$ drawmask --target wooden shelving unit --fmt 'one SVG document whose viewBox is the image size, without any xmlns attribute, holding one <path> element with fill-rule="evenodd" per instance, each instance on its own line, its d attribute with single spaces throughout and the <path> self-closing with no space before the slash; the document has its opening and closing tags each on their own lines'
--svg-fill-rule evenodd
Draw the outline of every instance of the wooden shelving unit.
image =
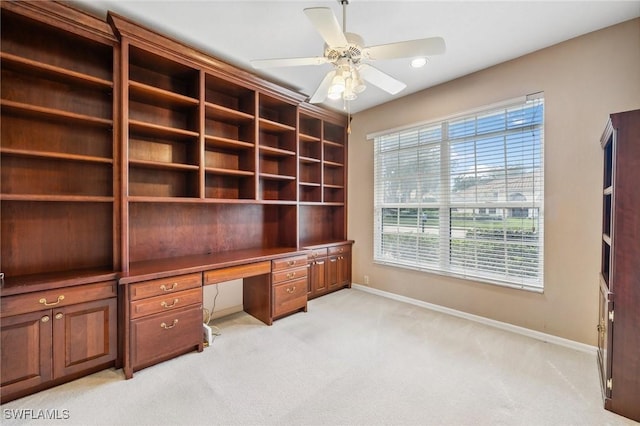
<svg viewBox="0 0 640 426">
<path fill-rule="evenodd" d="M 295 279 L 282 278 L 272 287 L 270 270 L 250 279 L 243 295 L 256 315 L 270 324 L 272 319 L 306 308 L 306 297 L 300 285 L 306 278 L 305 252 L 312 246 L 325 249 L 327 292 L 350 285 L 350 244 L 346 239 L 347 124 L 345 116 L 304 103 L 305 97 L 225 63 L 111 12 L 104 21 L 61 2 L 2 1 L 0 111 L 2 121 L 0 150 L 1 264 L 4 282 L 1 292 L 3 328 L 2 400 L 13 399 L 76 376 L 111 366 L 129 365 L 143 367 L 153 360 L 177 355 L 176 351 L 198 347 L 199 330 L 185 346 L 172 340 L 172 350 L 157 355 L 155 341 L 136 327 L 158 314 L 133 318 L 130 313 L 136 301 L 130 297 L 130 284 L 205 271 L 199 261 L 218 265 L 219 258 L 241 259 L 244 254 L 275 262 L 296 260 Z M 50 342 L 54 338 L 84 349 L 89 359 L 67 360 L 75 365 L 52 365 Z M 70 335 L 71 324 L 48 322 L 55 309 L 35 304 L 25 311 L 12 308 L 24 304 L 21 298 L 34 296 L 65 307 L 65 315 L 81 318 Z M 198 324 L 201 299 L 193 298 L 188 313 L 189 321 Z M 97 353 L 87 344 L 91 333 L 98 333 L 105 344 Z M 25 346 L 14 342 L 37 334 L 45 339 Z M 56 363 L 66 355 L 64 350 L 56 349 Z M 5 356 L 5 341 L 11 349 L 23 347 Z"/>
<path fill-rule="evenodd" d="M 604 157 L 604 165 L 602 201 L 602 239 L 598 333 L 598 362 L 605 408 L 640 422 L 640 409 L 637 403 L 640 392 L 640 365 L 637 360 L 640 349 L 640 313 L 637 308 L 640 301 L 640 287 L 637 278 L 637 260 L 640 255 L 640 226 L 635 218 L 640 207 L 640 194 L 637 189 L 637 183 L 640 179 L 640 109 L 611 115 L 601 139 Z"/>
<path fill-rule="evenodd" d="M 62 271 L 89 268 L 114 271 L 118 269 L 117 239 L 113 233 L 119 222 L 116 216 L 117 188 L 113 126 L 114 122 L 113 90 L 114 84 L 114 37 L 81 37 L 40 21 L 30 19 L 22 14 L 21 4 L 2 10 L 2 63 L 1 94 L 2 131 L 0 151 L 2 166 L 1 184 L 2 216 L 2 269 L 9 283 L 20 283 L 23 275 L 55 273 Z M 45 220 L 55 212 L 59 214 L 56 227 Z M 21 238 L 10 238 L 17 234 Z"/>
<path fill-rule="evenodd" d="M 0 145 L 1 257 L 0 270 L 4 275 L 1 297 L 2 336 L 1 397 L 3 402 L 55 384 L 117 364 L 117 321 L 116 276 L 121 267 L 120 242 L 120 179 L 117 121 L 118 79 L 116 72 L 118 44 L 106 23 L 57 3 L 33 2 L 2 2 L 1 21 L 1 130 Z"/>
</svg>

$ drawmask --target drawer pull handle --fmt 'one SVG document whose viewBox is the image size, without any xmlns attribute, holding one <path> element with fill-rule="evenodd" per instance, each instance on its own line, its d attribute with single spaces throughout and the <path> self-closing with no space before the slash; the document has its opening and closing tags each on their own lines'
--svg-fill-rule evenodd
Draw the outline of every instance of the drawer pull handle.
<svg viewBox="0 0 640 426">
<path fill-rule="evenodd" d="M 172 324 L 170 325 L 168 325 L 164 322 L 162 322 L 160 326 L 166 330 L 170 329 L 176 326 L 178 322 L 178 319 L 174 319 Z"/>
<path fill-rule="evenodd" d="M 289 274 L 288 272 L 286 276 L 288 276 L 286 277 L 290 279 L 295 277 L 296 273 L 294 272 L 290 272 Z"/>
<path fill-rule="evenodd" d="M 293 260 L 289 260 L 287 263 L 288 266 L 292 266 L 295 265 L 296 262 Z"/>
<path fill-rule="evenodd" d="M 64 295 L 59 295 L 61 296 L 58 296 L 56 301 L 54 302 L 48 303 L 46 299 L 47 298 L 41 298 L 39 301 L 39 303 L 44 305 L 45 306 L 53 306 L 58 304 L 65 299 Z"/>
<path fill-rule="evenodd" d="M 62 319 L 63 318 L 63 314 L 62 313 L 58 313 L 55 315 L 55 319 L 58 320 Z"/>
<path fill-rule="evenodd" d="M 287 293 L 291 294 L 292 293 L 295 291 L 296 287 L 294 285 L 293 287 L 289 287 L 285 289 Z"/>
<path fill-rule="evenodd" d="M 160 287 L 161 290 L 166 292 L 175 290 L 178 286 L 178 284 L 179 283 L 175 282 L 170 286 L 172 287 L 167 287 L 166 285 L 162 284 Z"/>
<path fill-rule="evenodd" d="M 166 308 L 171 308 L 175 306 L 179 301 L 178 297 L 173 300 L 173 303 L 169 305 L 167 302 L 163 301 L 161 303 L 161 307 Z"/>
<path fill-rule="evenodd" d="M 50 319 L 50 317 L 46 315 L 41 318 L 41 322 L 45 323 L 49 321 Z"/>
</svg>

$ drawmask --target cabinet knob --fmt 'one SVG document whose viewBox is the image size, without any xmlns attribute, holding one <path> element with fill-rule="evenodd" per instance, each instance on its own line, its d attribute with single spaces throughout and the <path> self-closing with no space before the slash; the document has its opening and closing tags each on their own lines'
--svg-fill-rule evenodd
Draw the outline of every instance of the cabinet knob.
<svg viewBox="0 0 640 426">
<path fill-rule="evenodd" d="M 166 292 L 175 290 L 178 286 L 178 284 L 179 283 L 175 282 L 170 286 L 172 287 L 167 287 L 166 285 L 162 284 L 160 287 L 161 290 Z"/>
<path fill-rule="evenodd" d="M 50 319 L 51 318 L 47 315 L 46 315 L 41 318 L 41 322 L 45 323 L 49 321 Z"/>
<path fill-rule="evenodd" d="M 55 315 L 55 319 L 58 320 L 62 319 L 64 315 L 62 313 L 58 313 Z"/>
<path fill-rule="evenodd" d="M 59 295 L 61 296 L 58 296 L 56 301 L 54 302 L 47 302 L 46 298 L 41 298 L 39 301 L 39 303 L 44 305 L 45 306 L 53 306 L 58 304 L 65 299 L 65 296 L 63 295 Z"/>
<path fill-rule="evenodd" d="M 176 326 L 178 322 L 178 319 L 174 319 L 171 325 L 168 325 L 164 322 L 162 322 L 160 326 L 164 329 L 167 330 L 172 328 Z"/>
<path fill-rule="evenodd" d="M 179 299 L 177 298 L 175 298 L 172 304 L 167 304 L 167 302 L 163 301 L 161 303 L 161 307 L 166 308 L 171 308 L 175 306 L 179 301 Z"/>
</svg>

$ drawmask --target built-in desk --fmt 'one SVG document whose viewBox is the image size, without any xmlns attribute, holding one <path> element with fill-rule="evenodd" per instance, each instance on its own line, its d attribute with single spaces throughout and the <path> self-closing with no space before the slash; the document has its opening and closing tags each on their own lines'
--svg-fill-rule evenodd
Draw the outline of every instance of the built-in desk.
<svg viewBox="0 0 640 426">
<path fill-rule="evenodd" d="M 132 263 L 128 271 L 119 279 L 123 317 L 123 357 L 125 377 L 130 379 L 135 371 L 193 350 L 203 351 L 202 318 L 202 286 L 237 279 L 243 279 L 243 303 L 245 311 L 268 325 L 276 318 L 301 310 L 306 311 L 308 283 L 307 278 L 307 265 L 308 251 L 294 248 L 272 248 L 233 251 L 211 255 L 201 255 Z"/>
</svg>

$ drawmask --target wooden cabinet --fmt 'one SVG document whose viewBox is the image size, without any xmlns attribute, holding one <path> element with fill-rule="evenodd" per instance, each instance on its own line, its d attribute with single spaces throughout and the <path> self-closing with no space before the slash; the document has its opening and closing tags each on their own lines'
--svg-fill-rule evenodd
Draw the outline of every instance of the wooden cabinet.
<svg viewBox="0 0 640 426">
<path fill-rule="evenodd" d="M 351 268 L 350 251 L 350 244 L 343 244 L 329 247 L 328 252 L 328 261 L 327 278 L 329 291 L 349 285 L 350 285 L 351 276 L 350 272 Z"/>
<path fill-rule="evenodd" d="M 308 263 L 309 275 L 309 283 L 308 288 L 309 298 L 320 296 L 328 292 L 351 286 L 351 242 L 331 245 L 320 247 L 309 247 Z"/>
<path fill-rule="evenodd" d="M 311 298 L 316 297 L 325 293 L 328 291 L 327 278 L 327 248 L 315 248 L 309 250 L 308 259 L 308 297 Z"/>
<path fill-rule="evenodd" d="M 202 326 L 202 273 L 189 274 L 145 281 L 127 285 L 128 318 L 129 344 L 124 346 L 128 352 L 125 359 L 125 377 L 131 378 L 134 371 L 192 350 L 203 351 Z"/>
<path fill-rule="evenodd" d="M 117 315 L 116 282 L 108 282 L 2 297 L 1 321 L 2 344 L 1 367 L 1 393 L 3 402 L 23 396 L 34 391 L 70 380 L 80 375 L 113 365 L 117 355 Z"/>
<path fill-rule="evenodd" d="M 272 316 L 276 318 L 301 310 L 307 311 L 307 257 L 305 254 L 272 261 Z"/>
<path fill-rule="evenodd" d="M 640 222 L 637 218 L 640 210 L 640 192 L 637 187 L 640 180 L 640 109 L 611 115 L 600 142 L 604 151 L 602 254 L 600 282 L 600 315 L 598 323 L 598 358 L 605 408 L 640 422 L 640 357 L 640 309 L 640 282 L 638 278 L 638 260 L 640 256 Z"/>
<path fill-rule="evenodd" d="M 120 267 L 120 244 L 118 132 L 114 130 L 117 118 L 118 78 L 114 70 L 117 66 L 118 43 L 107 23 L 60 3 L 48 2 L 1 2 L 1 62 L 0 209 L 0 269 L 6 278 L 0 291 L 2 324 L 2 400 L 6 401 L 104 367 L 117 364 L 117 306 L 114 280 Z M 94 284 L 106 280 L 106 284 Z"/>
<path fill-rule="evenodd" d="M 328 254 L 307 272 L 307 258 L 272 274 L 270 260 L 311 246 L 343 244 L 347 237 L 347 116 L 305 103 L 304 95 L 269 82 L 111 12 L 104 21 L 61 2 L 6 1 L 1 3 L 0 156 L 0 269 L 6 278 L 0 292 L 3 307 L 2 398 L 57 383 L 100 366 L 125 364 L 125 374 L 196 347 L 201 350 L 201 272 L 209 281 L 223 278 L 214 271 L 206 272 L 206 263 L 230 253 L 259 253 L 267 258 L 249 259 L 242 266 L 248 275 L 243 290 L 248 311 L 270 325 L 273 319 L 306 308 L 308 275 L 313 276 L 315 296 L 323 293 L 331 281 L 336 289 L 349 284 L 350 258 Z M 96 290 L 97 283 L 112 282 L 121 277 L 121 300 Z M 32 305 L 20 296 L 36 294 L 52 306 Z M 117 320 L 120 324 L 120 337 L 115 338 Z M 336 267 L 329 268 L 329 260 L 335 258 Z M 163 284 L 167 292 L 154 293 Z M 116 341 L 124 346 L 117 355 Z"/>
</svg>

